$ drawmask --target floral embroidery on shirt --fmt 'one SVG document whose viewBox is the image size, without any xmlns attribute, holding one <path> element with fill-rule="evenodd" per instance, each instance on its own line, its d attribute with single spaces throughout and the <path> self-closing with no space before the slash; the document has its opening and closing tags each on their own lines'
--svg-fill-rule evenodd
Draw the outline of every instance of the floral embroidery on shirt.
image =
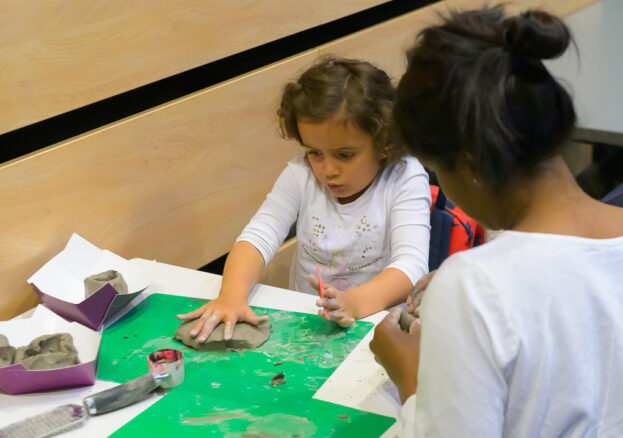
<svg viewBox="0 0 623 438">
<path fill-rule="evenodd" d="M 346 250 L 342 249 L 334 251 L 329 255 L 328 253 L 323 257 L 325 250 L 319 250 L 317 243 L 331 238 L 331 233 L 326 234 L 326 226 L 318 216 L 312 213 L 311 218 L 313 224 L 310 231 L 310 235 L 307 236 L 307 244 L 301 242 L 301 247 L 306 256 L 319 265 L 328 267 L 335 274 L 343 275 L 347 272 L 355 272 L 370 266 L 383 258 L 374 254 L 373 247 L 375 240 L 370 241 L 370 236 L 366 236 L 367 242 L 361 246 L 355 245 L 352 249 Z M 364 238 L 364 233 L 376 232 L 378 226 L 372 224 L 368 221 L 368 217 L 364 215 L 358 222 L 354 231 L 358 239 Z M 358 253 L 357 257 L 361 257 L 361 261 L 354 264 L 354 256 Z"/>
<path fill-rule="evenodd" d="M 371 227 L 367 220 L 367 216 L 362 216 L 364 217 L 360 219 L 358 226 L 357 224 L 357 230 L 356 232 L 358 235 L 364 232 L 370 231 Z"/>
<path fill-rule="evenodd" d="M 307 246 L 303 244 L 302 248 L 306 255 L 311 258 L 314 262 L 320 265 L 327 266 L 329 266 L 329 263 L 320 259 L 319 257 L 315 255 L 312 251 L 317 251 L 314 248 L 311 252 L 310 250 Z"/>
<path fill-rule="evenodd" d="M 354 272 L 363 269 L 372 265 L 376 262 L 382 258 L 380 256 L 366 263 L 352 266 L 349 266 L 348 269 L 350 272 Z"/>
</svg>

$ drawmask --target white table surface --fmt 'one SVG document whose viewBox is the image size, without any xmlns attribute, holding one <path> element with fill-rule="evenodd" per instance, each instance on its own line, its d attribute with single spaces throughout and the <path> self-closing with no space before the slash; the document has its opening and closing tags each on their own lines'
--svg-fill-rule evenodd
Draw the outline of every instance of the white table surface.
<svg viewBox="0 0 623 438">
<path fill-rule="evenodd" d="M 383 369 L 376 363 L 368 346 L 372 336 L 371 330 L 317 392 L 314 398 L 382 415 L 397 417 L 400 409 L 398 393 Z M 215 298 L 218 294 L 222 276 L 141 259 L 132 259 L 132 266 L 142 271 L 152 281 L 143 298 L 152 293 L 160 293 L 201 298 Z M 104 390 L 116 385 L 112 382 L 97 380 L 94 386 L 34 394 L 12 395 L 0 394 L 0 428 L 17 421 L 67 403 L 81 403 L 82 399 L 90 394 Z M 106 437 L 156 402 L 160 396 L 154 395 L 144 401 L 111 413 L 89 418 L 79 427 L 60 435 L 67 438 L 88 437 L 92 438 Z M 316 314 L 315 296 L 258 284 L 250 294 L 249 305 Z M 376 324 L 385 316 L 386 312 L 380 312 L 365 319 Z M 397 428 L 397 423 L 382 436 L 387 437 L 396 436 Z"/>
<path fill-rule="evenodd" d="M 571 15 L 564 20 L 570 28 L 578 48 L 579 58 L 572 45 L 561 58 L 546 63 L 555 77 L 562 80 L 573 97 L 578 117 L 578 127 L 573 137 L 579 141 L 604 143 L 614 145 L 623 146 L 623 28 L 623 0 L 601 0 L 600 1 Z"/>
</svg>

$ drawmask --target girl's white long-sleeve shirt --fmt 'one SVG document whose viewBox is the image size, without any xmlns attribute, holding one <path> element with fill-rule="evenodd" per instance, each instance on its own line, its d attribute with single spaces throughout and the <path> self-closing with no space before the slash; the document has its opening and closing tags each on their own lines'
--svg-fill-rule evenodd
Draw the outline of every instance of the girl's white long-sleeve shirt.
<svg viewBox="0 0 623 438">
<path fill-rule="evenodd" d="M 289 162 L 260 208 L 236 241 L 247 241 L 256 247 L 268 264 L 286 237 L 292 224 L 296 221 L 297 248 L 290 272 L 290 288 L 302 292 L 317 294 L 307 281 L 308 274 L 314 274 L 318 263 L 324 280 L 340 290 L 346 290 L 367 282 L 387 268 L 396 268 L 405 274 L 413 284 L 428 271 L 428 257 L 430 234 L 430 213 L 431 199 L 427 173 L 415 157 L 405 157 L 397 163 L 386 167 L 367 190 L 356 200 L 347 204 L 340 204 L 328 188 L 318 181 L 303 155 Z"/>
</svg>

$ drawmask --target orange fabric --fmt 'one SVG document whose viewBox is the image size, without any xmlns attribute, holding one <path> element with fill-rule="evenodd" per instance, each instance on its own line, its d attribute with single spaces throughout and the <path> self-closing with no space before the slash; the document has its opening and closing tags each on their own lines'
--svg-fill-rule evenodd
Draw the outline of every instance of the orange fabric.
<svg viewBox="0 0 623 438">
<path fill-rule="evenodd" d="M 450 209 L 447 204 L 444 210 L 453 215 L 452 228 L 448 256 L 460 251 L 473 247 L 475 242 L 479 244 L 484 243 L 484 230 L 475 220 L 467 215 L 457 205 Z M 431 212 L 435 206 L 439 191 L 439 187 L 432 185 L 430 186 L 432 201 Z M 472 235 L 467 231 L 466 226 L 471 230 Z"/>
</svg>

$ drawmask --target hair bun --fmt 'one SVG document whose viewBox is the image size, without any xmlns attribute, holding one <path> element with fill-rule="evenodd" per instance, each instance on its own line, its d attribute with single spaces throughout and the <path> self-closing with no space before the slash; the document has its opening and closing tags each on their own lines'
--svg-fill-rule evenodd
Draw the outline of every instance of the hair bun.
<svg viewBox="0 0 623 438">
<path fill-rule="evenodd" d="M 527 58 L 542 59 L 548 59 L 555 58 L 563 54 L 570 42 L 571 36 L 568 28 L 559 18 L 542 11 L 533 10 L 525 12 L 520 15 L 506 19 L 505 22 L 504 40 L 506 46 L 510 52 Z"/>
</svg>

